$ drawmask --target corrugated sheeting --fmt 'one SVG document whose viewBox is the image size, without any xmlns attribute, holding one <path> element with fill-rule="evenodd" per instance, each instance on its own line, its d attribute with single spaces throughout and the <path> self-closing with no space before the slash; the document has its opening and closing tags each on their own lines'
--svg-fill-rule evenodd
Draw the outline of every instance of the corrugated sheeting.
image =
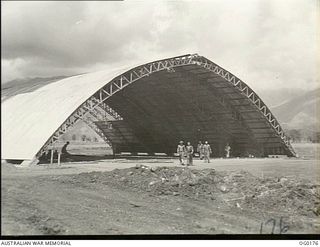
<svg viewBox="0 0 320 247">
<path fill-rule="evenodd" d="M 64 79 L 40 88 L 38 90 L 28 93 L 16 95 L 2 103 L 1 107 L 2 113 L 2 120 L 1 118 L 2 130 L 1 138 L 2 144 L 2 159 L 19 159 L 24 160 L 33 159 L 38 152 L 48 139 L 71 114 L 86 100 L 99 89 L 109 82 L 115 77 L 123 73 L 133 67 L 126 67 L 120 68 L 112 68 L 107 70 L 86 74 L 76 76 Z"/>
</svg>

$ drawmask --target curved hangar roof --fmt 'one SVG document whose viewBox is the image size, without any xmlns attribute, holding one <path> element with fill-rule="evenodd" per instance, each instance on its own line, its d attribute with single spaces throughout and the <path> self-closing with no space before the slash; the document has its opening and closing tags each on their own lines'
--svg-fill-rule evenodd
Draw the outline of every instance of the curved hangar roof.
<svg viewBox="0 0 320 247">
<path fill-rule="evenodd" d="M 237 77 L 204 57 L 196 54 L 164 59 L 148 63 L 132 68 L 114 68 L 94 73 L 85 74 L 63 79 L 40 88 L 32 92 L 13 96 L 2 103 L 2 159 L 13 159 L 30 160 L 38 157 L 64 133 L 79 120 L 83 120 L 111 145 L 116 152 L 124 151 L 153 153 L 158 152 L 173 153 L 179 140 L 189 140 L 195 145 L 200 140 L 208 140 L 211 145 L 216 156 L 223 155 L 225 145 L 229 142 L 234 156 L 248 155 L 263 156 L 270 154 L 283 154 L 294 156 L 294 152 L 280 125 L 268 108 L 253 90 Z"/>
</svg>

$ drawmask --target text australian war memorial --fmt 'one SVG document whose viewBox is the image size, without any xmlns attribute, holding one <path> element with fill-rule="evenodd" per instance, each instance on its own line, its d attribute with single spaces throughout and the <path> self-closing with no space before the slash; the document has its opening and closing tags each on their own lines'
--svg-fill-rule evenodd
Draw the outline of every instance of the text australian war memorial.
<svg viewBox="0 0 320 247">
<path fill-rule="evenodd" d="M 82 120 L 110 145 L 114 153 L 129 152 L 135 153 L 140 152 L 151 154 L 159 153 L 174 154 L 179 140 L 189 141 L 195 145 L 201 140 L 209 142 L 213 150 L 213 157 L 223 157 L 226 143 L 232 147 L 232 156 L 237 157 L 280 155 L 295 156 L 294 150 L 279 123 L 269 109 L 254 91 L 239 78 L 203 56 L 197 54 L 180 56 L 120 67 L 109 67 L 102 71 L 74 76 L 59 80 L 22 94 L 17 94 L 2 102 L 2 160 L 19 160 L 27 162 L 36 162 L 38 158 L 55 144 L 63 134 L 70 130 L 78 121 Z"/>
</svg>

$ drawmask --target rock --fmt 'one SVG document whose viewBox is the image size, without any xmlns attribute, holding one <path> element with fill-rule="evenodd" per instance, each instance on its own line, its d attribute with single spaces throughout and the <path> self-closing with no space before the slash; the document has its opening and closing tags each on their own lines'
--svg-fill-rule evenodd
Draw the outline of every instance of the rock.
<svg viewBox="0 0 320 247">
<path fill-rule="evenodd" d="M 173 195 L 176 196 L 180 195 L 181 194 L 177 192 L 173 192 Z"/>
<path fill-rule="evenodd" d="M 129 176 L 133 175 L 133 172 L 131 171 L 126 174 Z"/>
<path fill-rule="evenodd" d="M 287 184 L 288 180 L 287 178 L 282 177 L 279 181 L 282 186 L 285 186 L 283 185 Z"/>
<path fill-rule="evenodd" d="M 202 226 L 198 223 L 195 224 L 197 228 L 202 228 Z"/>
<path fill-rule="evenodd" d="M 171 182 L 171 186 L 175 187 L 179 187 L 180 184 L 177 182 Z"/>
<path fill-rule="evenodd" d="M 198 181 L 190 181 L 187 183 L 191 186 L 194 186 L 198 184 Z"/>
<path fill-rule="evenodd" d="M 282 187 L 283 186 L 279 183 L 269 183 L 271 184 L 267 184 L 267 187 L 270 189 L 278 189 Z"/>
<path fill-rule="evenodd" d="M 227 192 L 227 187 L 223 185 L 221 187 L 220 185 L 220 190 L 223 192 Z"/>
<path fill-rule="evenodd" d="M 57 225 L 56 224 L 53 228 L 53 231 L 58 232 L 60 231 L 60 227 Z"/>
<path fill-rule="evenodd" d="M 134 207 L 140 207 L 142 206 L 131 202 L 129 204 L 133 206 Z"/>
<path fill-rule="evenodd" d="M 313 210 L 313 213 L 318 216 L 320 215 L 320 206 L 317 206 L 319 207 L 315 207 Z"/>
<path fill-rule="evenodd" d="M 151 186 L 157 183 L 157 181 L 151 181 L 149 184 L 149 186 Z"/>
<path fill-rule="evenodd" d="M 180 211 L 181 211 L 181 208 L 179 207 L 175 210 Z"/>
<path fill-rule="evenodd" d="M 288 179 L 284 177 L 283 177 L 279 179 L 279 182 L 284 182 L 288 181 Z"/>
<path fill-rule="evenodd" d="M 234 174 L 233 177 L 243 177 L 243 175 L 241 174 Z"/>
</svg>

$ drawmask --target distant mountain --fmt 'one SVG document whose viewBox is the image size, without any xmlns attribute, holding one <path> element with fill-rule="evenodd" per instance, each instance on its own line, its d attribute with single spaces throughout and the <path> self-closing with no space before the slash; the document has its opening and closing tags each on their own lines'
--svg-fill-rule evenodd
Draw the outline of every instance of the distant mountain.
<svg viewBox="0 0 320 247">
<path fill-rule="evenodd" d="M 309 92 L 309 90 L 294 88 L 281 88 L 277 89 L 271 89 L 255 90 L 256 93 L 260 96 L 266 105 L 270 108 L 275 108 L 275 107 L 283 104 L 296 97 L 298 97 L 308 92 Z"/>
<path fill-rule="evenodd" d="M 272 113 L 274 114 L 281 124 L 285 129 L 295 129 L 320 131 L 320 123 L 319 119 L 320 113 L 320 88 L 314 90 L 303 93 L 301 95 L 293 97 L 285 102 L 277 106 L 271 108 Z"/>
</svg>

